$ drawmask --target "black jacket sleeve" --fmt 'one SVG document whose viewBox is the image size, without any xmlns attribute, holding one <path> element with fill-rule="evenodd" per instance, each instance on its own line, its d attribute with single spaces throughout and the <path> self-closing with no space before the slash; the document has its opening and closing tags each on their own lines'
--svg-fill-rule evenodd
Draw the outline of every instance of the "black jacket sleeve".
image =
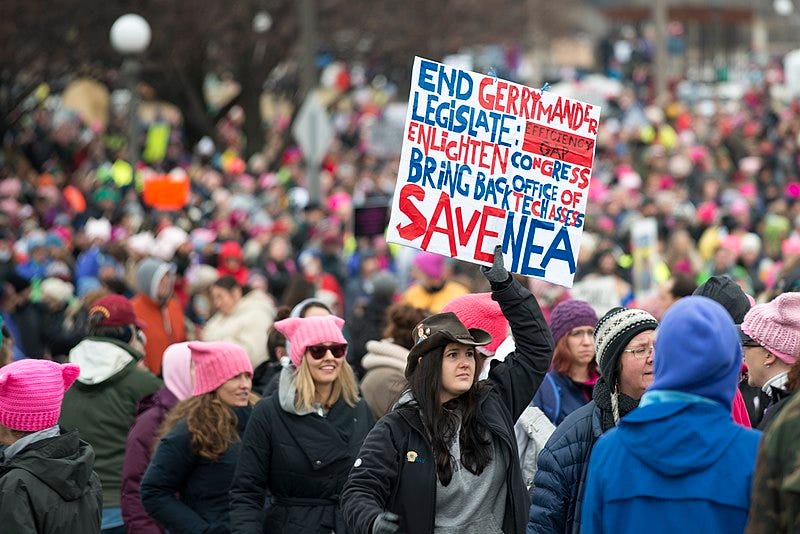
<svg viewBox="0 0 800 534">
<path fill-rule="evenodd" d="M 362 446 L 357 459 L 343 490 L 341 497 L 341 507 L 346 523 L 355 534 L 369 534 L 374 521 L 379 514 L 386 510 L 393 490 L 397 485 L 400 468 L 400 454 L 391 423 L 392 417 L 399 417 L 395 411 L 380 419 L 367 436 Z"/>
<path fill-rule="evenodd" d="M 142 503 L 147 513 L 172 533 L 204 533 L 210 526 L 193 510 L 177 498 L 184 486 L 187 479 L 196 466 L 194 454 L 191 449 L 190 437 L 184 421 L 181 421 L 161 441 L 141 482 L 141 495 Z"/>
<path fill-rule="evenodd" d="M 230 493 L 231 505 L 230 515 L 232 532 L 241 533 L 261 533 L 263 529 L 264 515 L 264 507 L 269 471 L 269 463 L 271 455 L 271 435 L 267 410 L 270 399 L 263 399 L 256 406 L 249 420 L 243 436 L 240 455 Z"/>
<path fill-rule="evenodd" d="M 521 414 L 528 405 L 539 387 L 550 365 L 554 346 L 552 335 L 539 306 L 533 295 L 514 278 L 510 277 L 508 281 L 492 285 L 492 299 L 498 302 L 504 315 L 509 322 L 515 343 L 515 351 L 509 354 L 503 362 L 492 365 L 489 375 L 489 379 L 500 393 L 514 420 L 518 419 Z"/>
</svg>

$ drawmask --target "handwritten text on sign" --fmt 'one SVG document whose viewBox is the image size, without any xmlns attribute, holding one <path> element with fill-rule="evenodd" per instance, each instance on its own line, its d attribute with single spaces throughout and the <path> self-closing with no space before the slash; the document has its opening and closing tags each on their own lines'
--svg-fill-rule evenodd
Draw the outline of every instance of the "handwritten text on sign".
<svg viewBox="0 0 800 534">
<path fill-rule="evenodd" d="M 598 107 L 485 75 L 465 71 L 420 58 L 415 59 L 403 147 L 388 236 L 390 241 L 481 264 L 491 264 L 493 247 L 501 242 L 509 270 L 571 287 L 585 212 L 600 111 Z"/>
</svg>

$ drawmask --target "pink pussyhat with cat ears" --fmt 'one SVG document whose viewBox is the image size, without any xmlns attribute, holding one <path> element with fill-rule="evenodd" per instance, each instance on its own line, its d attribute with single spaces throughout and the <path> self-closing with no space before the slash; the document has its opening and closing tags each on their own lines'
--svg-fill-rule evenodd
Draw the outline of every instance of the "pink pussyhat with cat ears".
<svg viewBox="0 0 800 534">
<path fill-rule="evenodd" d="M 52 361 L 33 359 L 25 359 L 0 368 L 0 424 L 10 429 L 25 432 L 35 432 L 49 428 L 57 424 L 65 391 L 73 384 L 80 372 L 79 366 L 74 364 L 62 365 Z"/>
</svg>

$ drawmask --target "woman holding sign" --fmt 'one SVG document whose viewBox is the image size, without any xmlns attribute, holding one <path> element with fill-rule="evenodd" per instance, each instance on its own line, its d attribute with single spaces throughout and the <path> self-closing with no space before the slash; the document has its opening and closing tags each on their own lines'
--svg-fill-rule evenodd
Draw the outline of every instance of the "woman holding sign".
<svg viewBox="0 0 800 534">
<path fill-rule="evenodd" d="M 510 324 L 517 348 L 501 363 L 493 365 L 488 380 L 477 381 L 476 348 L 491 343 L 491 335 L 479 328 L 468 329 L 451 312 L 432 315 L 417 325 L 411 333 L 415 343 L 409 354 L 405 373 L 409 385 L 395 409 L 380 420 L 366 438 L 341 497 L 341 504 L 348 526 L 358 534 L 420 533 L 445 532 L 515 533 L 524 532 L 527 514 L 528 493 L 522 478 L 513 426 L 541 383 L 549 365 L 553 347 L 552 337 L 535 298 L 506 271 L 499 245 L 495 250 L 493 266 L 483 272 L 492 285 L 492 293 Z"/>
</svg>

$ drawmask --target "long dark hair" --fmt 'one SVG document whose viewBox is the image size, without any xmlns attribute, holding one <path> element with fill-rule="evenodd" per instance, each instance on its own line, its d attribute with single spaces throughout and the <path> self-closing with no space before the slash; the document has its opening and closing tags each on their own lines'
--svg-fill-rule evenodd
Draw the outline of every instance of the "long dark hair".
<svg viewBox="0 0 800 534">
<path fill-rule="evenodd" d="M 408 386 L 421 412 L 423 423 L 430 434 L 432 447 L 439 481 L 446 487 L 452 479 L 455 459 L 450 455 L 450 446 L 458 431 L 458 410 L 462 420 L 459 438 L 462 465 L 473 474 L 480 475 L 492 459 L 492 444 L 487 428 L 477 419 L 480 396 L 489 385 L 477 382 L 478 370 L 476 360 L 475 381 L 469 391 L 443 404 L 440 402 L 442 360 L 445 346 L 441 346 L 424 355 L 408 380 Z"/>
</svg>

